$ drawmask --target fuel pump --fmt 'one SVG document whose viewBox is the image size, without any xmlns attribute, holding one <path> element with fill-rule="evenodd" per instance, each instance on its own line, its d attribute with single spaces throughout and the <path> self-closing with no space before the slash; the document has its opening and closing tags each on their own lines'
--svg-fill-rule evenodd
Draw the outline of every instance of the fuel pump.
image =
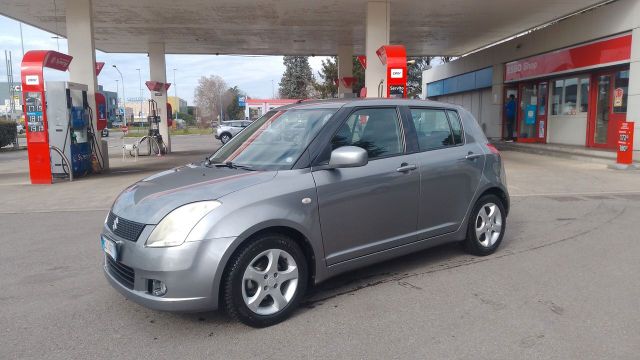
<svg viewBox="0 0 640 360">
<path fill-rule="evenodd" d="M 148 99 L 149 106 L 149 110 L 147 119 L 149 130 L 148 129 L 149 147 L 149 152 L 151 152 L 153 147 L 152 143 L 154 140 L 158 147 L 158 155 L 166 153 L 166 147 L 164 144 L 162 136 L 160 133 L 159 125 L 161 121 L 160 115 L 158 111 L 158 106 L 156 101 L 152 99 Z"/>
<path fill-rule="evenodd" d="M 91 111 L 87 99 L 88 86 L 69 82 L 55 81 L 49 81 L 46 85 L 48 130 L 49 144 L 61 150 L 66 157 L 71 163 L 71 169 L 59 153 L 51 152 L 51 172 L 54 177 L 67 177 L 71 171 L 74 178 L 92 173 L 92 156 L 94 136 L 91 127 Z"/>
<path fill-rule="evenodd" d="M 380 60 L 386 67 L 386 91 L 384 91 L 384 82 L 381 81 L 378 91 L 378 96 L 383 98 L 386 93 L 386 97 L 393 98 L 407 98 L 407 69 L 406 50 L 404 46 L 400 45 L 386 45 L 379 48 L 376 52 Z"/>
</svg>

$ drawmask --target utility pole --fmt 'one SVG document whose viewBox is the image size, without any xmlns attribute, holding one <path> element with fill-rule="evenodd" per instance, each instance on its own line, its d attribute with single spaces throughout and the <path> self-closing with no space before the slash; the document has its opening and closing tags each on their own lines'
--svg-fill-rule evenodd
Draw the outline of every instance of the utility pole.
<svg viewBox="0 0 640 360">
<path fill-rule="evenodd" d="M 22 22 L 19 22 L 20 35 L 21 41 L 21 45 L 22 55 L 24 58 L 24 46 L 23 35 L 22 26 Z"/>
<path fill-rule="evenodd" d="M 127 121 L 126 116 L 127 118 L 126 109 L 126 104 L 125 89 L 125 85 L 122 73 L 121 72 L 115 64 L 111 66 L 117 70 L 117 71 L 120 75 L 122 81 L 123 105 L 123 116 L 124 120 L 123 123 L 127 125 Z"/>
<path fill-rule="evenodd" d="M 176 72 L 176 70 L 178 69 L 174 68 L 173 70 L 174 78 L 173 84 L 174 88 L 174 96 L 176 100 L 176 105 L 177 109 L 175 110 L 176 114 L 176 118 L 177 118 L 177 114 L 180 110 L 180 101 L 177 94 Z"/>
<path fill-rule="evenodd" d="M 120 99 L 119 89 L 120 91 L 119 84 L 119 80 L 116 79 L 116 96 L 118 100 L 117 103 L 118 108 L 120 108 Z"/>
<path fill-rule="evenodd" d="M 142 88 L 141 69 L 139 68 L 135 69 L 138 71 L 139 75 L 139 91 L 140 105 L 140 109 L 139 114 L 140 118 L 142 118 L 143 108 L 143 92 Z"/>
</svg>

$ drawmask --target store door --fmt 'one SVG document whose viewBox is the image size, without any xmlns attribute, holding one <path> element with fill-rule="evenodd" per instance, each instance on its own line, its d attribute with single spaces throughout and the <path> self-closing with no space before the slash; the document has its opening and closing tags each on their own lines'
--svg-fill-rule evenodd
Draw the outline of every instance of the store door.
<svg viewBox="0 0 640 360">
<path fill-rule="evenodd" d="M 629 70 L 622 70 L 610 71 L 598 73 L 593 75 L 589 111 L 589 121 L 588 146 L 600 148 L 604 148 L 615 149 L 617 140 L 616 135 L 619 123 L 626 121 L 627 97 Z"/>
<path fill-rule="evenodd" d="M 520 104 L 518 113 L 517 134 L 518 134 L 517 141 L 531 143 L 542 143 L 546 142 L 547 115 L 548 95 L 548 83 L 544 82 L 520 84 L 519 91 Z"/>
</svg>

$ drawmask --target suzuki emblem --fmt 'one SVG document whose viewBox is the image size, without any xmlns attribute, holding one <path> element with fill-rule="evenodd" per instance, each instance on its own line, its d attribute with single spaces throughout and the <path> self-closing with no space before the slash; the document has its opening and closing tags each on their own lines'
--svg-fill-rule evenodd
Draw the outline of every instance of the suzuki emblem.
<svg viewBox="0 0 640 360">
<path fill-rule="evenodd" d="M 114 231 L 116 230 L 118 225 L 119 219 L 120 218 L 116 217 L 113 222 L 112 225 L 112 230 Z"/>
</svg>

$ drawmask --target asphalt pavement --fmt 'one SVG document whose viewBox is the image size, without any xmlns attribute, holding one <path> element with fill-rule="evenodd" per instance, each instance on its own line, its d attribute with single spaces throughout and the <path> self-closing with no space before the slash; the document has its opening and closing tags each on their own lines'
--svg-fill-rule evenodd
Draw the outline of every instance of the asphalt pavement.
<svg viewBox="0 0 640 360">
<path fill-rule="evenodd" d="M 151 311 L 127 300 L 109 286 L 102 273 L 103 256 L 98 243 L 99 231 L 113 199 L 125 186 L 159 169 L 200 159 L 220 144 L 208 136 L 175 136 L 173 140 L 175 155 L 122 161 L 117 139 L 111 140 L 113 173 L 49 186 L 29 186 L 25 168 L 26 152 L 0 155 L 0 359 L 88 359 L 117 358 L 310 359 L 314 358 L 355 359 L 638 359 L 640 351 L 640 260 L 640 172 L 622 172 L 606 169 L 606 165 L 504 151 L 512 202 L 506 234 L 500 250 L 488 257 L 467 256 L 457 245 L 446 245 L 336 277 L 312 290 L 302 307 L 288 321 L 266 329 L 254 329 L 232 321 L 220 313 L 180 314 Z"/>
</svg>

